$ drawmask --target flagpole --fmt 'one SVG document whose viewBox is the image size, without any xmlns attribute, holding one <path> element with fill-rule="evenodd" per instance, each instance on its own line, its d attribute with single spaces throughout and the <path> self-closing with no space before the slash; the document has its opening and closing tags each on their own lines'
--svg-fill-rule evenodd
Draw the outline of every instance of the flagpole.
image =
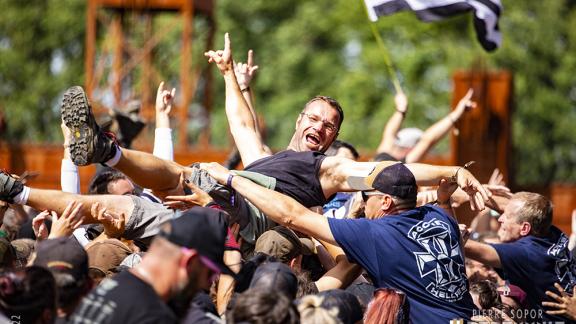
<svg viewBox="0 0 576 324">
<path fill-rule="evenodd" d="M 396 72 L 391 62 L 389 53 L 383 41 L 381 36 L 376 28 L 375 23 L 369 19 L 368 11 L 364 2 L 364 0 L 359 0 L 365 12 L 368 19 L 368 23 L 379 47 L 383 55 L 387 71 L 395 89 L 396 93 L 400 93 L 403 92 L 396 74 Z"/>
</svg>

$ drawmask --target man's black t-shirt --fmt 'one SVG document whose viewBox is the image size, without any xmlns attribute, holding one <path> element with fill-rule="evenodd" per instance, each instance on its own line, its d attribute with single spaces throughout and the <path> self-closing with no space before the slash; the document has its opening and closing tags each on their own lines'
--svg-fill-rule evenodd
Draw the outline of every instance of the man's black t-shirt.
<svg viewBox="0 0 576 324">
<path fill-rule="evenodd" d="M 323 206 L 328 201 L 324 195 L 319 179 L 319 175 L 322 162 L 326 156 L 322 153 L 309 151 L 303 152 L 297 152 L 290 150 L 286 150 L 267 157 L 262 158 L 246 166 L 245 170 L 262 174 L 276 179 L 275 191 L 285 194 L 293 198 L 306 207 Z"/>
<path fill-rule="evenodd" d="M 112 278 L 102 281 L 100 285 L 92 290 L 82 301 L 71 318 L 70 323 L 119 323 L 123 324 L 138 323 L 177 323 L 177 318 L 156 293 L 151 286 L 128 271 L 125 271 Z"/>
</svg>

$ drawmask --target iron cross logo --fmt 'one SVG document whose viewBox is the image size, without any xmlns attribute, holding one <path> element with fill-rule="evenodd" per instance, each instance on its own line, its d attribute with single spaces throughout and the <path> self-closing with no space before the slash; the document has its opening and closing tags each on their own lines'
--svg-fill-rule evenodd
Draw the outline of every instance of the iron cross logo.
<svg viewBox="0 0 576 324">
<path fill-rule="evenodd" d="M 408 236 L 413 240 L 419 243 L 425 250 L 425 252 L 414 252 L 419 271 L 421 278 L 427 280 L 426 290 L 435 297 L 451 302 L 460 300 L 467 291 L 464 262 L 460 245 L 457 236 L 451 233 L 449 224 L 437 219 L 433 219 L 429 221 L 421 221 L 410 229 Z"/>
<path fill-rule="evenodd" d="M 576 283 L 576 263 L 574 260 L 573 256 L 568 247 L 569 240 L 566 235 L 562 234 L 557 242 L 548 249 L 547 253 L 556 259 L 555 268 L 555 273 L 559 281 L 565 290 L 571 292 L 573 288 Z"/>
</svg>

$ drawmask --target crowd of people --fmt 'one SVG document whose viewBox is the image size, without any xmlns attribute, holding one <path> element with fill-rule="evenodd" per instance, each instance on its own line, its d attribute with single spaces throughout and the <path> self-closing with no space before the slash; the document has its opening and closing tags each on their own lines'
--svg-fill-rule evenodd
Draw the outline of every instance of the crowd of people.
<svg viewBox="0 0 576 324">
<path fill-rule="evenodd" d="M 61 169 L 61 191 L 28 187 L 26 178 L 0 172 L 0 218 L 3 224 L 0 240 L 0 323 L 403 323 L 500 322 L 568 323 L 576 320 L 576 265 L 572 253 L 574 242 L 552 224 L 553 208 L 549 199 L 534 192 L 510 192 L 496 169 L 488 184 L 481 184 L 465 166 L 439 166 L 417 163 L 453 126 L 460 117 L 475 106 L 470 90 L 451 113 L 423 132 L 417 129 L 400 129 L 408 107 L 408 99 L 402 92 L 395 95 L 396 110 L 385 127 L 373 161 L 360 163 L 354 146 L 336 139 L 344 120 L 344 110 L 333 97 L 317 96 L 307 102 L 296 120 L 295 131 L 286 149 L 273 153 L 265 144 L 253 103 L 250 82 L 257 70 L 250 50 L 246 64 L 233 62 L 230 38 L 226 33 L 224 49 L 204 54 L 219 70 L 225 82 L 226 116 L 244 170 L 214 163 L 196 163 L 186 167 L 174 162 L 169 114 L 177 91 L 160 84 L 157 95 L 154 153 L 128 149 L 129 141 L 119 142 L 96 122 L 83 88 L 74 85 L 64 93 L 61 106 L 64 153 Z M 79 166 L 100 164 L 86 195 L 80 192 Z M 459 223 L 453 208 L 461 206 L 469 208 L 477 215 L 469 226 Z M 140 123 L 126 123 L 141 130 Z"/>
</svg>

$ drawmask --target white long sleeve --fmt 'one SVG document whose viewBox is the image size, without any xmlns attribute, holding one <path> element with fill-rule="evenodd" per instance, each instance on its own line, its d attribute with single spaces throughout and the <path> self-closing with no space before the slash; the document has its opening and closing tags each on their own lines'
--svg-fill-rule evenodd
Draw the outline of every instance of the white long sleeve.
<svg viewBox="0 0 576 324">
<path fill-rule="evenodd" d="M 174 159 L 174 155 L 172 135 L 172 128 L 156 128 L 155 131 L 154 147 L 153 151 L 153 155 L 163 159 L 173 161 Z"/>
<path fill-rule="evenodd" d="M 78 167 L 69 159 L 62 159 L 61 166 L 61 187 L 63 192 L 71 193 L 80 194 L 80 180 L 78 171 Z M 73 231 L 73 235 L 78 241 L 82 246 L 86 246 L 90 242 L 86 236 L 86 230 L 84 227 L 80 227 Z"/>
<path fill-rule="evenodd" d="M 78 168 L 71 160 L 67 159 L 62 159 L 61 166 L 61 187 L 63 192 L 73 193 L 80 194 L 80 180 L 78 172 Z"/>
</svg>

